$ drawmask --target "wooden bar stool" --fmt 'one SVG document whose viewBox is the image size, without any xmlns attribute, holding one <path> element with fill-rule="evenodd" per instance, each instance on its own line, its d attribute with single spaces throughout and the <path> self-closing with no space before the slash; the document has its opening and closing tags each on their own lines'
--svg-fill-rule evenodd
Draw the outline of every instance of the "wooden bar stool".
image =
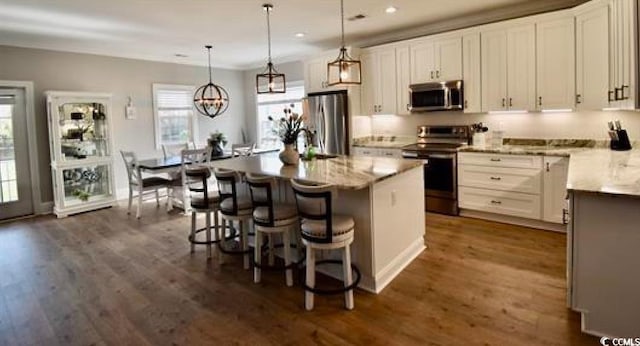
<svg viewBox="0 0 640 346">
<path fill-rule="evenodd" d="M 356 267 L 351 264 L 350 245 L 354 239 L 354 233 L 355 223 L 352 217 L 332 213 L 332 196 L 336 189 L 331 185 L 311 185 L 291 179 L 291 183 L 296 201 L 300 223 L 302 240 L 306 248 L 306 273 L 305 296 L 305 307 L 308 311 L 313 309 L 314 301 L 314 293 L 323 294 L 345 293 L 345 307 L 350 310 L 354 308 L 353 290 L 360 281 L 360 273 Z M 343 268 L 344 289 L 332 290 L 322 290 L 315 288 L 315 266 L 322 263 L 341 263 Z M 333 250 L 342 248 L 342 261 L 330 260 L 315 261 L 315 250 Z M 352 268 L 356 274 L 356 281 L 352 280 Z"/>
<path fill-rule="evenodd" d="M 218 248 L 222 253 L 231 254 L 240 254 L 244 255 L 244 269 L 250 269 L 250 263 L 248 241 L 248 229 L 252 220 L 252 204 L 245 187 L 242 186 L 242 177 L 240 173 L 231 170 L 215 169 L 214 174 L 218 184 L 220 200 L 220 212 L 222 220 L 222 229 L 226 230 L 228 221 L 230 227 L 233 228 L 233 223 L 237 221 L 240 232 L 240 244 L 241 248 L 239 251 L 226 249 L 223 245 L 224 241 L 218 242 Z M 217 239 L 222 239 L 220 234 Z"/>
<path fill-rule="evenodd" d="M 255 231 L 254 260 L 254 282 L 258 284 L 261 280 L 261 270 L 265 268 L 262 264 L 262 251 L 263 235 L 269 236 L 269 266 L 274 269 L 273 256 L 273 235 L 281 234 L 282 238 L 284 255 L 284 266 L 286 282 L 287 287 L 293 285 L 291 253 L 291 233 L 296 227 L 298 223 L 297 211 L 295 205 L 290 205 L 273 202 L 273 190 L 278 187 L 275 177 L 259 176 L 247 174 L 246 181 L 249 187 L 253 209 L 253 222 Z"/>
</svg>

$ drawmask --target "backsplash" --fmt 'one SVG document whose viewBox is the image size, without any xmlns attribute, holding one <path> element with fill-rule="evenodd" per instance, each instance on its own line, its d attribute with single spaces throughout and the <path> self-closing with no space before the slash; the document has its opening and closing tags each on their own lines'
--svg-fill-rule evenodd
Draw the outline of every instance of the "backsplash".
<svg viewBox="0 0 640 346">
<path fill-rule="evenodd" d="M 640 112 L 632 111 L 584 111 L 582 112 L 546 113 L 479 114 L 466 114 L 454 112 L 439 112 L 401 116 L 391 115 L 382 115 L 367 117 L 357 117 L 357 137 L 362 137 L 370 135 L 399 136 L 415 136 L 417 125 L 468 125 L 473 123 L 482 122 L 488 127 L 490 132 L 499 129 L 505 131 L 504 137 L 517 138 L 539 138 L 543 139 L 560 138 L 589 139 L 608 139 L 607 130 L 607 121 L 619 119 L 627 130 L 632 141 L 640 139 Z M 370 133 L 366 132 L 370 127 Z M 371 125 L 366 124 L 367 120 Z"/>
</svg>

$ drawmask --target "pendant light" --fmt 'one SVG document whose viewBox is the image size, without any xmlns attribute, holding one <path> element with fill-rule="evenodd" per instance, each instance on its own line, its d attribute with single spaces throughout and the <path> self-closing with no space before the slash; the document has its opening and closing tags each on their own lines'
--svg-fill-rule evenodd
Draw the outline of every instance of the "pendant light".
<svg viewBox="0 0 640 346">
<path fill-rule="evenodd" d="M 222 87 L 213 83 L 212 80 L 211 53 L 212 45 L 206 45 L 205 47 L 208 51 L 209 83 L 197 89 L 194 95 L 194 104 L 198 112 L 208 117 L 213 118 L 222 114 L 227 110 L 229 103 L 229 97 L 227 91 Z"/>
<path fill-rule="evenodd" d="M 270 13 L 273 9 L 273 4 L 263 4 L 262 7 L 266 11 L 268 42 L 268 61 L 266 69 L 260 74 L 256 74 L 256 88 L 257 94 L 261 94 L 286 93 L 286 86 L 285 75 L 278 72 L 273 65 L 271 57 L 271 41 L 270 18 Z"/>
<path fill-rule="evenodd" d="M 357 85 L 361 84 L 361 62 L 352 58 L 348 53 L 345 46 L 344 29 L 344 0 L 341 0 L 341 48 L 337 59 L 327 64 L 327 78 L 329 86 L 338 85 Z"/>
</svg>

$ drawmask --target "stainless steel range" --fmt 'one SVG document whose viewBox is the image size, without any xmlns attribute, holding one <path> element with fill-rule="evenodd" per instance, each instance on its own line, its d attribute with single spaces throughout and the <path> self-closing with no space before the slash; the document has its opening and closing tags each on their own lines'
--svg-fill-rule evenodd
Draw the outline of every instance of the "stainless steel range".
<svg viewBox="0 0 640 346">
<path fill-rule="evenodd" d="M 403 158 L 423 160 L 424 164 L 424 177 L 426 210 L 451 215 L 458 215 L 457 188 L 457 151 L 461 146 L 468 145 L 470 140 L 470 130 L 468 126 L 418 126 L 418 143 L 403 147 Z"/>
</svg>

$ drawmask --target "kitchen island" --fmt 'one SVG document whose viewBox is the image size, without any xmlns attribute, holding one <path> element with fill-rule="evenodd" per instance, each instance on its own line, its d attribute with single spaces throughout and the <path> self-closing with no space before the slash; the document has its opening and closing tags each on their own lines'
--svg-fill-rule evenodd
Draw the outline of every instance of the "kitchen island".
<svg viewBox="0 0 640 346">
<path fill-rule="evenodd" d="M 401 159 L 345 156 L 301 162 L 296 166 L 288 166 L 281 163 L 277 155 L 266 154 L 247 157 L 240 157 L 222 161 L 212 162 L 212 167 L 227 169 L 245 173 L 259 174 L 277 177 L 279 182 L 278 200 L 292 203 L 296 203 L 288 180 L 296 179 L 319 184 L 333 184 L 339 189 L 334 199 L 334 213 L 353 216 L 355 222 L 355 237 L 352 247 L 352 261 L 359 269 L 362 275 L 359 287 L 370 292 L 379 293 L 417 256 L 425 249 L 424 238 L 425 230 L 423 166 L 421 162 Z M 326 267 L 326 274 L 342 279 L 342 270 L 333 271 Z"/>
</svg>

